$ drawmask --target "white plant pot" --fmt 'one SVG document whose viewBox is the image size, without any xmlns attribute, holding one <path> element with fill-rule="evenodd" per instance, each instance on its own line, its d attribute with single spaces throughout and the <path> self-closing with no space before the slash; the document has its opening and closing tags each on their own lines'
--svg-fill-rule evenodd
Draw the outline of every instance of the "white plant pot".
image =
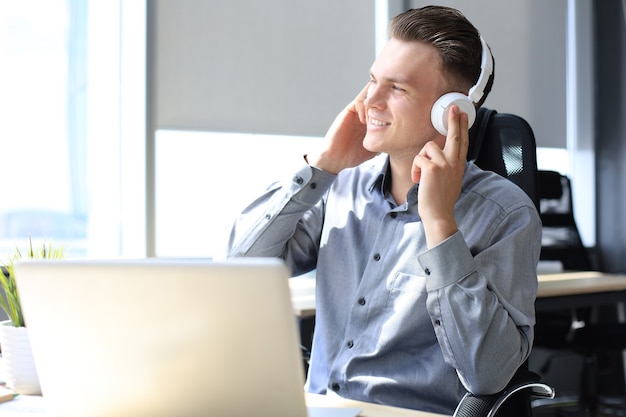
<svg viewBox="0 0 626 417">
<path fill-rule="evenodd" d="M 41 395 L 41 390 L 37 373 L 32 353 L 27 327 L 14 327 L 10 321 L 2 321 L 0 324 L 0 347 L 2 351 L 2 377 L 10 388 L 17 393 L 27 395 Z"/>
</svg>

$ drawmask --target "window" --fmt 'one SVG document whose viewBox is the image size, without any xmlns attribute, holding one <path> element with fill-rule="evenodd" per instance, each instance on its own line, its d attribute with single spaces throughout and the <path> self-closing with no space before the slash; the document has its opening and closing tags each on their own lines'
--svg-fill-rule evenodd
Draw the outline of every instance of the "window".
<svg viewBox="0 0 626 417">
<path fill-rule="evenodd" d="M 120 179 L 130 165 L 120 156 L 127 150 L 132 153 L 132 143 L 144 143 L 141 134 L 122 143 L 121 138 L 127 130 L 123 122 L 121 100 L 125 78 L 122 30 L 129 26 L 124 19 L 136 19 L 133 9 L 121 2 L 100 2 L 91 0 L 34 0 L 27 2 L 0 2 L 0 88 L 0 124 L 2 131 L 0 145 L 0 182 L 2 190 L 0 201 L 0 259 L 4 260 L 16 247 L 25 248 L 30 236 L 35 243 L 44 240 L 66 245 L 70 257 L 99 256 L 117 256 L 125 253 L 122 230 L 125 220 L 122 208 L 135 203 L 120 199 L 127 187 Z M 136 32 L 124 32 L 130 40 L 143 37 L 142 24 L 135 24 Z M 124 109 L 129 113 L 142 111 L 140 103 L 133 109 Z M 140 165 L 138 177 L 145 175 L 144 169 Z M 136 221 L 141 223 L 145 217 L 143 213 Z M 145 153 L 142 148 L 139 162 Z"/>
<path fill-rule="evenodd" d="M 189 131 L 160 130 L 156 132 L 155 179 L 156 257 L 211 257 L 219 238 L 223 238 L 227 226 L 242 209 L 262 192 L 271 182 L 282 179 L 304 162 L 303 155 L 318 145 L 321 139 L 316 137 L 297 137 L 291 136 Z"/>
</svg>

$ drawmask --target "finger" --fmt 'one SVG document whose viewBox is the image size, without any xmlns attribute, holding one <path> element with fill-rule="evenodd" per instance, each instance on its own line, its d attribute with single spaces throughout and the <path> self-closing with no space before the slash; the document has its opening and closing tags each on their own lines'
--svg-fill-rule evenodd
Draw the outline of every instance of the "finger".
<svg viewBox="0 0 626 417">
<path fill-rule="evenodd" d="M 425 163 L 424 158 L 419 155 L 414 158 L 414 159 L 411 170 L 411 176 L 413 183 L 419 183 L 421 179 L 422 169 L 421 167 L 422 163 Z"/>
<path fill-rule="evenodd" d="M 460 114 L 460 131 L 461 139 L 459 157 L 461 161 L 465 162 L 468 153 L 469 145 L 469 116 L 465 113 Z"/>
<path fill-rule="evenodd" d="M 411 169 L 411 175 L 413 183 L 418 183 L 420 180 L 423 172 L 428 169 L 433 164 L 439 164 L 443 161 L 442 150 L 432 141 L 425 144 L 419 154 L 415 156 Z"/>
<path fill-rule="evenodd" d="M 447 158 L 457 159 L 460 147 L 459 124 L 459 115 L 460 111 L 457 105 L 452 105 L 448 113 L 448 130 L 443 150 L 444 153 Z"/>
<path fill-rule="evenodd" d="M 368 82 L 363 89 L 359 93 L 355 99 L 354 103 L 356 112 L 357 112 L 359 119 L 361 123 L 366 124 L 366 112 L 364 102 L 367 96 L 369 86 Z"/>
<path fill-rule="evenodd" d="M 424 145 L 418 155 L 419 156 L 429 161 L 432 161 L 437 164 L 445 163 L 447 157 L 446 156 L 441 148 L 437 143 L 433 141 L 429 141 Z"/>
<path fill-rule="evenodd" d="M 460 160 L 466 158 L 469 143 L 468 126 L 468 117 L 466 113 L 461 112 L 457 106 L 453 105 L 448 113 L 448 132 L 443 151 L 446 158 L 451 161 L 454 160 Z"/>
</svg>

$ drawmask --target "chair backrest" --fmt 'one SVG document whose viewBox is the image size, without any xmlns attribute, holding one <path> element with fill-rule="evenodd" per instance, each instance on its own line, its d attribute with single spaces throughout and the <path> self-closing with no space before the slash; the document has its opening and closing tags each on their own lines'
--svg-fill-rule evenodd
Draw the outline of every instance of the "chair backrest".
<svg viewBox="0 0 626 417">
<path fill-rule="evenodd" d="M 568 177 L 554 171 L 542 170 L 538 172 L 540 204 L 540 214 L 543 226 L 541 260 L 560 260 L 565 270 L 593 270 L 592 263 L 588 252 L 583 243 L 575 221 L 573 207 L 571 191 L 571 183 Z"/>
<path fill-rule="evenodd" d="M 482 169 L 495 172 L 510 180 L 524 190 L 530 197 L 539 210 L 539 195 L 538 186 L 535 136 L 529 124 L 522 118 L 516 115 L 505 113 L 499 113 L 492 109 L 481 107 L 477 112 L 475 123 L 470 130 L 470 142 L 468 152 L 468 160 L 472 160 Z"/>
</svg>

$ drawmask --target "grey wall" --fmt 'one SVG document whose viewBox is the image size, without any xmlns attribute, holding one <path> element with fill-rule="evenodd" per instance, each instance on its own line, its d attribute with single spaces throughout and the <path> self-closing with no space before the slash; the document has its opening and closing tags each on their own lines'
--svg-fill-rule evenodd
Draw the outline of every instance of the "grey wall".
<svg viewBox="0 0 626 417">
<path fill-rule="evenodd" d="M 149 80 L 154 128 L 158 128 L 314 135 L 323 135 L 336 114 L 367 80 L 367 71 L 374 58 L 374 0 L 320 0 L 305 2 L 278 0 L 260 2 L 253 0 L 182 0 L 178 1 L 152 0 L 148 2 L 149 52 Z M 516 113 L 526 118 L 534 128 L 539 146 L 564 148 L 566 144 L 565 98 L 566 0 L 510 2 L 495 0 L 450 0 L 437 2 L 459 8 L 481 31 L 493 50 L 496 61 L 496 85 L 486 104 L 501 111 Z M 419 7 L 433 2 L 415 0 L 407 2 L 396 1 L 411 7 Z"/>
<path fill-rule="evenodd" d="M 255 0 L 178 0 L 153 0 L 148 2 L 149 32 L 149 83 L 152 94 L 152 121 L 155 128 L 270 133 L 322 136 L 336 115 L 360 90 L 368 80 L 368 70 L 374 58 L 374 3 L 361 0 L 324 0 L 308 1 L 276 0 L 259 2 Z"/>
</svg>

